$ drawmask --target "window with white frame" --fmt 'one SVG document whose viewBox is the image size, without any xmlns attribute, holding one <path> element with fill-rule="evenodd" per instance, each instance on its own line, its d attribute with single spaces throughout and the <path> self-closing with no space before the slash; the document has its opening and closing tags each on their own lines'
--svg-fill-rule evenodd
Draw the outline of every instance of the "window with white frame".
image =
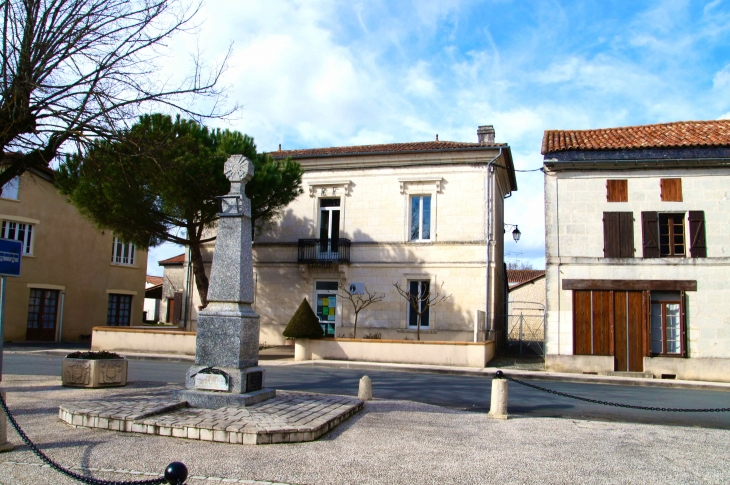
<svg viewBox="0 0 730 485">
<path fill-rule="evenodd" d="M 33 232 L 34 226 L 30 224 L 8 221 L 2 221 L 2 224 L 0 232 L 0 237 L 7 239 L 17 240 L 21 242 L 23 254 L 30 255 L 32 254 L 33 246 Z"/>
<path fill-rule="evenodd" d="M 127 243 L 115 237 L 113 241 L 112 258 L 112 263 L 119 265 L 134 265 L 135 261 L 135 245 L 131 243 Z"/>
<path fill-rule="evenodd" d="M 429 308 L 427 303 L 429 298 L 429 290 L 430 282 L 426 280 L 424 281 L 409 281 L 409 314 L 408 323 L 409 327 L 417 327 L 419 312 L 421 315 L 420 328 L 426 328 L 430 327 Z"/>
<path fill-rule="evenodd" d="M 17 200 L 18 198 L 19 181 L 19 177 L 16 176 L 3 186 L 0 193 L 0 198 L 10 199 Z"/>
<path fill-rule="evenodd" d="M 431 240 L 431 195 L 415 195 L 411 196 L 410 211 L 410 241 L 416 241 Z"/>
</svg>

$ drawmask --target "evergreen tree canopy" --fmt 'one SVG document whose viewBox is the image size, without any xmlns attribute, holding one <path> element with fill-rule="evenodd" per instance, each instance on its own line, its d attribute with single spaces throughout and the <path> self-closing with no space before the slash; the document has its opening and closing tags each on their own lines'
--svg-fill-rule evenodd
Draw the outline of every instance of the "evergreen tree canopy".
<svg viewBox="0 0 730 485">
<path fill-rule="evenodd" d="M 324 333 L 318 319 L 305 297 L 302 302 L 292 317 L 284 330 L 283 335 L 288 338 L 318 338 L 323 337 Z"/>
<path fill-rule="evenodd" d="M 101 140 L 94 143 L 84 152 L 67 158 L 56 172 L 56 186 L 98 229 L 112 231 L 119 238 L 145 248 L 167 241 L 189 247 L 196 283 L 203 307 L 207 305 L 208 281 L 202 260 L 201 245 L 216 238 L 206 230 L 214 227 L 217 216 L 216 196 L 228 194 L 230 184 L 223 172 L 224 163 L 230 154 L 242 154 L 254 162 L 255 176 L 247 185 L 246 192 L 252 200 L 252 221 L 259 225 L 271 222 L 285 206 L 301 193 L 301 168 L 292 160 L 276 161 L 266 154 L 258 154 L 252 137 L 227 130 L 209 130 L 196 122 L 159 114 L 141 116 L 139 121 L 112 141 Z"/>
</svg>

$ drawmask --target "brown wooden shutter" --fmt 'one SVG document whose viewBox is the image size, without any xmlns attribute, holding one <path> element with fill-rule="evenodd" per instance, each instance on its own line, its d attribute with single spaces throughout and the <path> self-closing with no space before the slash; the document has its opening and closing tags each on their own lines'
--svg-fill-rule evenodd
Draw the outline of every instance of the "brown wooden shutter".
<svg viewBox="0 0 730 485">
<path fill-rule="evenodd" d="M 661 199 L 663 201 L 673 201 L 682 202 L 682 182 L 681 178 L 673 178 L 671 179 L 660 179 Z"/>
<path fill-rule="evenodd" d="M 620 258 L 620 233 L 619 212 L 604 212 L 603 215 L 604 237 L 604 257 L 609 258 Z"/>
<path fill-rule="evenodd" d="M 611 258 L 630 258 L 634 256 L 633 233 L 633 213 L 629 212 L 603 212 L 604 236 L 604 257 Z"/>
<path fill-rule="evenodd" d="M 175 325 L 179 324 L 181 318 L 182 308 L 182 292 L 176 292 L 174 295 L 174 305 L 173 310 L 174 310 L 172 323 Z"/>
<path fill-rule="evenodd" d="M 628 180 L 612 180 L 608 179 L 606 184 L 607 190 L 607 202 L 628 202 Z"/>
<path fill-rule="evenodd" d="M 620 240 L 619 238 L 620 253 L 619 257 L 624 258 L 634 258 L 634 240 L 633 223 L 634 221 L 632 212 L 619 212 L 619 224 Z"/>
<path fill-rule="evenodd" d="M 690 237 L 690 253 L 692 258 L 707 258 L 707 251 L 705 233 L 705 222 L 704 211 L 689 211 L 688 217 L 689 221 Z"/>
<path fill-rule="evenodd" d="M 643 257 L 646 258 L 656 258 L 660 257 L 660 254 L 658 242 L 658 212 L 648 211 L 646 212 L 642 212 L 642 235 Z"/>
</svg>

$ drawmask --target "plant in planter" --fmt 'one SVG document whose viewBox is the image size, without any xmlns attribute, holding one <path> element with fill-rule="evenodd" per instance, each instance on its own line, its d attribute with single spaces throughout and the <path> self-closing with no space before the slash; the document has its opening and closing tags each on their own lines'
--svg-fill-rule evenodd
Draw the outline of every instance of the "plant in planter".
<svg viewBox="0 0 730 485">
<path fill-rule="evenodd" d="M 121 386 L 126 385 L 127 378 L 128 362 L 124 357 L 112 352 L 102 351 L 98 352 L 75 352 L 67 355 L 63 362 L 62 369 L 62 382 L 64 386 L 93 388 Z"/>
<path fill-rule="evenodd" d="M 295 339 L 295 360 L 299 361 L 311 359 L 311 349 L 308 344 L 309 339 L 322 337 L 324 333 L 317 317 L 305 297 L 300 305 L 288 323 L 283 333 L 283 336 L 291 339 Z"/>
</svg>

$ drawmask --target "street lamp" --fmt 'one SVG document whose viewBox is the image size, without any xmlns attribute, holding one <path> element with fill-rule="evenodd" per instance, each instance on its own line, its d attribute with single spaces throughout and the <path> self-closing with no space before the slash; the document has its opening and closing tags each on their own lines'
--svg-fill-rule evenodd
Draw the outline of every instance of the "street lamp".
<svg viewBox="0 0 730 485">
<path fill-rule="evenodd" d="M 512 230 L 512 235 L 515 242 L 519 242 L 521 235 L 521 233 L 518 228 L 518 225 L 514 224 L 506 224 L 505 222 L 504 227 L 504 232 L 506 233 L 508 228 L 514 228 L 513 232 Z"/>
</svg>

